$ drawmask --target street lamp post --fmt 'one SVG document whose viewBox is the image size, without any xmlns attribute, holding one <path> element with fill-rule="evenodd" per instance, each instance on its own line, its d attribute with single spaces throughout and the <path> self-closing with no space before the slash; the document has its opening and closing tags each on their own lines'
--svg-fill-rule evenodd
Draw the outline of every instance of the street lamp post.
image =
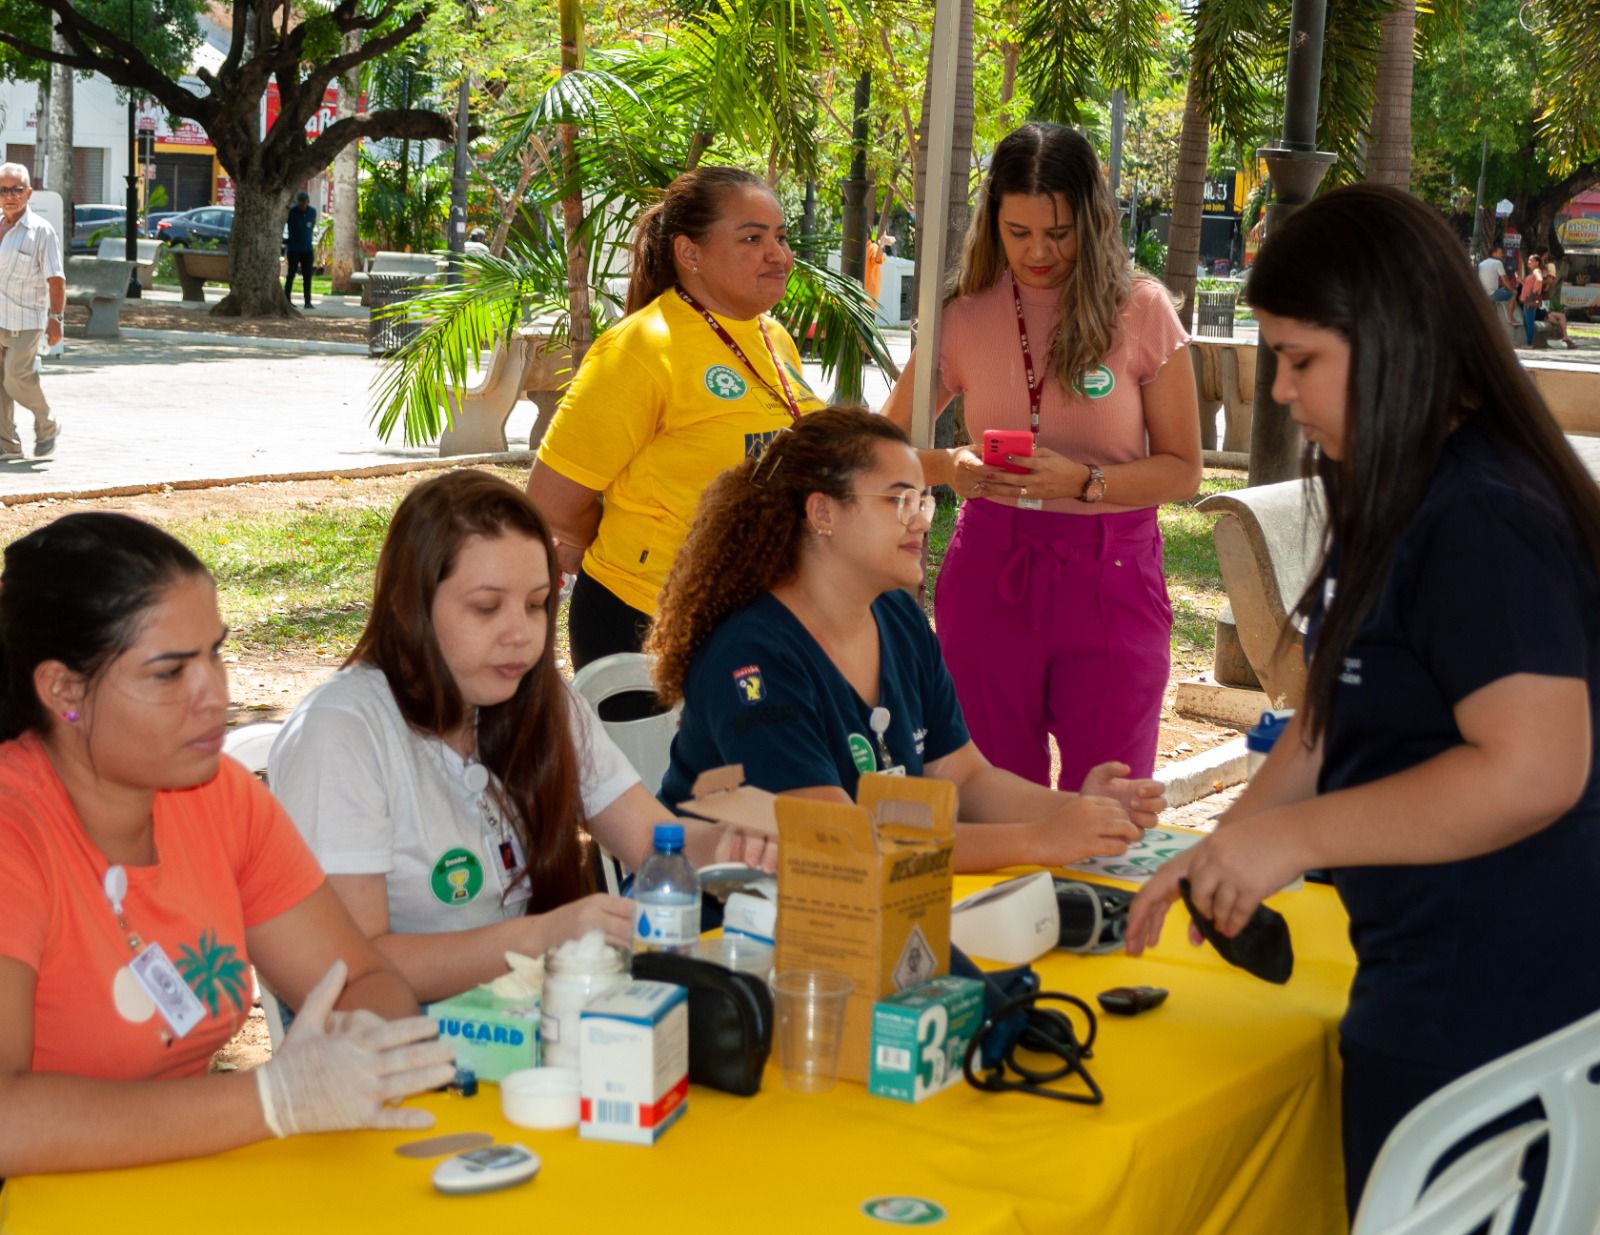
<svg viewBox="0 0 1600 1235">
<path fill-rule="evenodd" d="M 1316 124 L 1327 0 L 1293 0 L 1282 139 L 1278 145 L 1257 149 L 1257 156 L 1265 160 L 1274 186 L 1274 200 L 1267 206 L 1264 229 L 1267 237 L 1299 207 L 1310 200 L 1336 155 L 1316 150 Z M 1291 479 L 1298 474 L 1299 449 L 1295 430 L 1284 406 L 1273 401 L 1270 393 L 1276 376 L 1276 357 L 1263 341 L 1259 341 L 1251 429 L 1249 484 L 1253 486 Z"/>
<path fill-rule="evenodd" d="M 141 298 L 142 292 L 138 277 L 137 217 L 138 207 L 137 169 L 139 152 L 136 125 L 135 91 L 128 89 L 127 118 L 129 166 L 126 180 L 125 257 L 130 264 L 129 283 L 126 294 L 128 299 Z M 134 40 L 134 0 L 128 0 L 128 34 L 130 45 Z"/>
</svg>

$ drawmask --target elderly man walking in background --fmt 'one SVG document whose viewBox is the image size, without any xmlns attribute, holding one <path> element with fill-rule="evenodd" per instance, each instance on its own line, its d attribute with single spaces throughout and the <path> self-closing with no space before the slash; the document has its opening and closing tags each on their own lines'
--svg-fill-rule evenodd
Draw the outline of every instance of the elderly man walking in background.
<svg viewBox="0 0 1600 1235">
<path fill-rule="evenodd" d="M 65 277 L 60 240 L 49 222 L 27 208 L 32 193 L 29 170 L 18 163 L 0 163 L 0 462 L 15 462 L 24 458 L 14 419 L 14 404 L 19 404 L 34 413 L 36 458 L 52 453 L 59 433 L 34 366 L 41 342 L 52 347 L 61 339 L 65 297 Z"/>
</svg>

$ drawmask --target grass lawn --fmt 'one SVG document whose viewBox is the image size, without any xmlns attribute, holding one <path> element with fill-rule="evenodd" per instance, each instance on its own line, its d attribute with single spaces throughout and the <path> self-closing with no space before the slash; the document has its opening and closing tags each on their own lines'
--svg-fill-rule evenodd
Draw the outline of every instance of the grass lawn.
<svg viewBox="0 0 1600 1235">
<path fill-rule="evenodd" d="M 366 621 L 375 564 L 395 503 L 329 510 L 307 509 L 241 517 L 211 517 L 174 524 L 170 529 L 205 561 L 217 579 L 223 616 L 231 628 L 229 651 L 245 654 L 296 651 L 342 658 L 350 652 Z M 1191 502 L 1164 506 L 1159 517 L 1164 538 L 1167 577 L 1174 610 L 1173 655 L 1178 662 L 1209 658 L 1214 640 L 1213 621 L 1225 600 L 1211 539 L 1212 517 L 1195 512 Z M 954 527 L 955 506 L 939 508 L 930 537 L 930 611 L 932 588 Z M 1201 494 L 1242 487 L 1242 478 L 1207 478 Z M 496 469 L 518 486 L 526 479 L 522 469 Z M 565 654 L 564 615 L 557 646 Z"/>
</svg>

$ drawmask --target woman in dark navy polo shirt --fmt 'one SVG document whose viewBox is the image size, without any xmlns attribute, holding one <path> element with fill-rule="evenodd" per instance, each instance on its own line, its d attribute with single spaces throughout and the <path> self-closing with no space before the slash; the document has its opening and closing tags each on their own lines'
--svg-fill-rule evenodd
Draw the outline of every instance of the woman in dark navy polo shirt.
<svg viewBox="0 0 1600 1235">
<path fill-rule="evenodd" d="M 863 772 L 894 771 L 953 780 L 959 790 L 956 868 L 980 870 L 1015 864 L 1057 865 L 1123 851 L 1164 805 L 1157 782 L 1125 779 L 1127 765 L 1105 763 L 1091 772 L 1080 795 L 1049 790 L 991 765 L 968 735 L 939 646 L 915 600 L 902 589 L 920 584 L 923 541 L 934 510 L 916 454 L 894 423 L 859 409 L 831 408 L 807 417 L 775 439 L 762 456 L 725 472 L 707 489 L 691 532 L 667 580 L 646 649 L 657 657 L 656 680 L 662 703 L 686 702 L 661 796 L 674 804 L 688 797 L 699 772 L 731 763 L 743 764 L 747 782 L 772 792 L 849 802 Z M 1027 673 L 1031 667 L 1015 649 L 994 648 L 995 673 Z"/>
<path fill-rule="evenodd" d="M 1352 1214 L 1381 1144 L 1408 1110 L 1453 1079 L 1600 1008 L 1600 779 L 1595 776 L 1596 708 L 1600 693 L 1600 494 L 1516 361 L 1450 230 L 1433 210 L 1399 191 L 1361 185 L 1329 193 L 1298 212 L 1265 244 L 1248 286 L 1263 339 L 1279 358 L 1273 393 L 1300 427 L 1327 499 L 1329 537 L 1322 567 L 1298 609 L 1310 620 L 1307 696 L 1284 738 L 1212 838 L 1163 868 L 1142 892 L 1129 927 L 1130 953 L 1156 940 L 1181 876 L 1190 878 L 1195 906 L 1229 935 L 1241 929 L 1261 899 L 1308 868 L 1332 868 L 1359 964 L 1342 1030 L 1345 1165 Z M 1362 262 L 1356 254 L 1405 251 L 1405 263 Z"/>
</svg>

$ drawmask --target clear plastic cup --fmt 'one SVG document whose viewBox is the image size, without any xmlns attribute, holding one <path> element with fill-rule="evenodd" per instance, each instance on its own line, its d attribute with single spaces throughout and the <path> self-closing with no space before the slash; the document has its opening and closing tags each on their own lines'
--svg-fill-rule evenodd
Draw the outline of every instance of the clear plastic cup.
<svg viewBox="0 0 1600 1235">
<path fill-rule="evenodd" d="M 778 1056 L 786 1087 L 798 1092 L 813 1093 L 830 1090 L 836 1082 L 846 1003 L 854 985 L 849 977 L 831 970 L 793 970 L 776 973 L 773 980 Z"/>
</svg>

